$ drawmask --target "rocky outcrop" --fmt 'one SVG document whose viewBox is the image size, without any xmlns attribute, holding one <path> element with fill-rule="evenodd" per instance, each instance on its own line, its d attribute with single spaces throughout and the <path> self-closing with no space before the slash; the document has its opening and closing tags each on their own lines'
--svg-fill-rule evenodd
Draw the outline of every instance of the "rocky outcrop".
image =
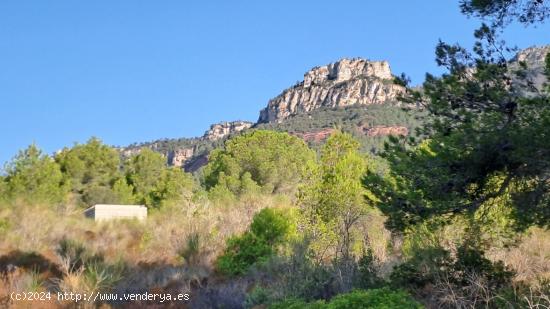
<svg viewBox="0 0 550 309">
<path fill-rule="evenodd" d="M 531 66 L 539 68 L 543 68 L 545 65 L 545 58 L 548 53 L 550 53 L 550 45 L 546 45 L 548 46 L 544 46 L 536 47 L 537 46 L 527 48 L 522 50 L 518 52 L 514 60 L 518 62 L 525 62 Z"/>
<path fill-rule="evenodd" d="M 167 158 L 169 166 L 183 167 L 188 160 L 192 158 L 195 152 L 195 148 L 194 147 L 192 148 L 187 148 L 179 149 L 168 152 Z"/>
<path fill-rule="evenodd" d="M 363 127 L 359 128 L 363 131 L 363 133 L 370 137 L 385 136 L 393 135 L 394 136 L 404 136 L 408 135 L 409 131 L 407 127 L 401 126 L 376 126 L 372 127 Z"/>
<path fill-rule="evenodd" d="M 307 142 L 313 142 L 318 143 L 324 140 L 330 136 L 335 130 L 336 129 L 328 128 L 327 129 L 319 130 L 320 131 L 302 133 L 298 133 L 292 134 L 302 139 Z"/>
<path fill-rule="evenodd" d="M 230 135 L 241 131 L 250 128 L 253 124 L 252 122 L 240 121 L 234 121 L 232 122 L 223 122 L 211 125 L 209 130 L 205 132 L 202 138 L 208 140 L 213 141 L 218 140 Z"/>
<path fill-rule="evenodd" d="M 541 90 L 543 87 L 543 85 L 547 80 L 544 74 L 545 62 L 546 55 L 550 52 L 550 45 L 545 46 L 537 47 L 532 47 L 519 51 L 511 62 L 511 66 L 512 70 L 518 69 L 520 68 L 519 63 L 526 63 L 526 70 L 525 75 L 520 78 L 514 77 L 514 80 L 521 84 L 525 84 L 525 80 L 529 80 L 533 85 L 536 89 Z"/>
<path fill-rule="evenodd" d="M 304 80 L 291 88 L 284 91 L 278 96 L 268 102 L 268 106 L 260 112 L 259 123 L 271 122 L 280 122 L 290 116 L 310 111 L 322 107 L 340 107 L 352 105 L 363 105 L 378 104 L 395 100 L 397 96 L 404 92 L 404 87 L 394 84 L 392 74 L 388 62 L 384 61 L 371 61 L 363 59 L 343 59 L 325 66 L 313 68 L 304 75 Z"/>
</svg>

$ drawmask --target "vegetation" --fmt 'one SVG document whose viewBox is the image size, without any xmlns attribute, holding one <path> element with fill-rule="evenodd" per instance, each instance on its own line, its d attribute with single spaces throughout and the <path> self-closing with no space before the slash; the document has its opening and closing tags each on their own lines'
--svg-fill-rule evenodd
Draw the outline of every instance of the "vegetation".
<svg viewBox="0 0 550 309">
<path fill-rule="evenodd" d="M 414 132 L 421 124 L 420 117 L 425 114 L 419 110 L 400 107 L 393 103 L 374 105 L 365 107 L 361 106 L 349 106 L 341 108 L 321 108 L 305 113 L 293 116 L 280 123 L 269 123 L 259 124 L 257 128 L 287 132 L 294 134 L 316 132 L 326 129 L 337 129 L 350 134 L 359 141 L 363 152 L 377 153 L 383 149 L 384 143 L 388 140 L 388 136 L 369 136 L 364 132 L 364 128 L 370 128 L 380 126 L 401 126 L 407 128 L 409 132 Z M 308 145 L 314 149 L 318 149 L 321 147 L 320 142 L 310 141 Z"/>
<path fill-rule="evenodd" d="M 252 266 L 257 263 L 264 262 L 276 253 L 279 246 L 285 241 L 287 241 L 292 227 L 291 218 L 280 210 L 265 208 L 255 215 L 249 231 L 240 236 L 234 237 L 228 240 L 227 247 L 224 252 L 219 258 L 217 262 L 217 267 L 220 272 L 229 275 L 236 275 L 243 274 Z"/>
<path fill-rule="evenodd" d="M 300 180 L 309 162 L 314 160 L 314 154 L 302 140 L 289 134 L 263 130 L 248 132 L 229 140 L 226 144 L 224 150 L 215 150 L 210 156 L 209 164 L 204 168 L 204 184 L 207 189 L 213 188 L 219 190 L 220 186 L 236 194 L 244 193 L 255 190 L 258 185 L 265 193 L 287 193 L 292 191 Z"/>
<path fill-rule="evenodd" d="M 166 165 L 162 151 L 177 145 L 206 146 L 206 141 L 188 140 L 146 146 L 127 157 L 95 138 L 48 156 L 33 144 L 9 161 L 0 181 L 0 307 L 14 305 L 10 292 L 39 291 L 91 293 L 104 292 L 171 293 L 185 291 L 193 295 L 188 305 L 194 308 L 472 308 L 548 308 L 550 304 L 550 95 L 550 55 L 546 55 L 542 78 L 546 83 L 531 82 L 528 63 L 508 63 L 509 50 L 498 39 L 499 32 L 511 18 L 529 24 L 547 16 L 548 7 L 542 1 L 461 1 L 464 13 L 493 19 L 491 25 L 483 25 L 474 33 L 477 41 L 471 53 L 459 45 L 438 44 L 435 60 L 447 70 L 442 76 L 429 75 L 421 88 L 408 88 L 402 106 L 418 106 L 422 108 L 411 112 L 388 105 L 321 110 L 293 117 L 280 124 L 265 124 L 228 139 L 210 154 L 208 164 L 194 175 Z M 146 221 L 125 220 L 97 222 L 84 218 L 81 211 L 96 203 L 144 204 L 151 209 Z M 405 126 L 416 135 L 377 139 L 383 146 L 365 143 L 366 137 L 358 128 L 391 123 Z M 328 139 L 308 145 L 293 133 L 309 132 L 314 128 L 333 128 Z M 121 303 L 106 301 L 96 306 L 115 307 Z M 407 87 L 406 75 L 395 80 Z M 75 305 L 64 302 L 50 305 L 68 307 Z M 152 303 L 138 302 L 131 306 L 144 307 Z"/>
</svg>

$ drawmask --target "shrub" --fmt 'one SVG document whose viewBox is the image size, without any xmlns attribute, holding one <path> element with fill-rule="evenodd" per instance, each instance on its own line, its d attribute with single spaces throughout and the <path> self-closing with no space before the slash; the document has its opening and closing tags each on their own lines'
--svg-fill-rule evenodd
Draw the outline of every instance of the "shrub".
<svg viewBox="0 0 550 309">
<path fill-rule="evenodd" d="M 87 250 L 84 245 L 76 241 L 69 239 L 65 238 L 61 240 L 57 249 L 57 254 L 69 265 L 68 270 L 73 271 L 79 269 L 87 262 L 91 259 L 91 254 Z"/>
<path fill-rule="evenodd" d="M 266 208 L 255 215 L 249 231 L 240 236 L 232 237 L 228 240 L 226 249 L 222 255 L 217 259 L 217 269 L 221 272 L 228 275 L 237 275 L 245 273 L 253 264 L 265 261 L 275 253 L 278 246 L 281 245 L 290 233 L 292 225 L 290 217 L 285 215 L 282 211 L 274 209 Z"/>
<path fill-rule="evenodd" d="M 269 208 L 265 208 L 258 213 L 254 218 L 250 228 L 251 233 L 273 245 L 282 242 L 289 233 L 292 225 L 289 216 L 285 215 L 281 210 Z"/>
<path fill-rule="evenodd" d="M 486 307 L 495 307 L 497 297 L 511 287 L 512 272 L 505 267 L 502 262 L 493 263 L 485 257 L 482 250 L 463 245 L 457 249 L 456 256 L 452 256 L 448 251 L 440 248 L 427 249 L 423 252 L 418 252 L 416 256 L 395 268 L 391 275 L 392 283 L 397 286 L 407 288 L 421 296 L 428 298 L 439 306 L 443 306 L 475 308 L 479 306 Z"/>
<path fill-rule="evenodd" d="M 273 248 L 264 240 L 249 232 L 248 232 L 241 236 L 233 237 L 228 240 L 227 247 L 223 255 L 218 258 L 217 263 L 217 267 L 219 271 L 227 275 L 237 275 L 244 274 L 253 264 L 264 261 L 274 253 Z"/>
<path fill-rule="evenodd" d="M 245 302 L 244 304 L 245 308 L 254 308 L 259 305 L 263 305 L 269 303 L 271 298 L 271 294 L 269 290 L 261 287 L 255 287 L 246 297 Z"/>
<path fill-rule="evenodd" d="M 189 265 L 194 265 L 199 262 L 200 248 L 200 235 L 195 233 L 196 234 L 191 234 L 187 240 L 186 245 L 178 251 L 178 255 L 182 257 L 185 262 Z"/>
<path fill-rule="evenodd" d="M 321 301 L 314 302 L 312 303 L 307 303 L 302 300 L 287 300 L 282 302 L 274 304 L 270 306 L 269 305 L 269 309 L 326 309 L 327 307 L 325 303 Z"/>
<path fill-rule="evenodd" d="M 372 249 L 368 248 L 367 250 L 359 260 L 357 264 L 357 272 L 355 281 L 355 285 L 361 288 L 366 289 L 380 287 L 383 283 L 383 279 L 379 277 L 377 268 L 375 264 L 377 260 L 373 254 Z"/>
<path fill-rule="evenodd" d="M 367 308 L 373 309 L 380 308 L 378 309 L 403 308 L 422 308 L 422 305 L 412 299 L 410 295 L 403 291 L 397 290 L 392 290 L 388 288 L 382 288 L 380 289 L 375 289 L 364 291 L 356 291 L 349 293 L 340 295 L 336 297 L 328 304 L 327 309 L 341 309 L 352 308 L 356 309 Z"/>
<path fill-rule="evenodd" d="M 410 295 L 403 291 L 399 290 L 392 290 L 388 288 L 383 288 L 379 289 L 374 289 L 365 291 L 359 290 L 344 294 L 339 295 L 334 298 L 328 303 L 324 303 L 320 301 L 312 303 L 307 303 L 302 300 L 289 300 L 269 306 L 270 309 L 281 309 L 285 308 L 304 309 L 349 309 L 347 308 L 360 309 L 364 308 L 373 309 L 392 309 L 396 308 L 407 309 L 424 308 L 421 304 L 414 300 Z"/>
</svg>

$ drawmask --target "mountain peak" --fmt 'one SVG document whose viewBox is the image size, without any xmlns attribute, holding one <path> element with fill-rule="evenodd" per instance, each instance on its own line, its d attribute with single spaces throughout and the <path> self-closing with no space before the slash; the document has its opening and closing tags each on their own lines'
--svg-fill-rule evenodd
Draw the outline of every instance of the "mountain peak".
<svg viewBox="0 0 550 309">
<path fill-rule="evenodd" d="M 279 95 L 268 102 L 268 106 L 260 111 L 259 123 L 274 122 L 280 122 L 291 116 L 323 107 L 340 107 L 354 105 L 363 105 L 380 104 L 388 101 L 392 101 L 406 89 L 401 86 L 392 83 L 393 78 L 388 61 L 372 61 L 360 58 L 344 58 L 335 62 L 322 66 L 315 67 L 305 73 L 303 81 L 285 90 Z"/>
<path fill-rule="evenodd" d="M 385 79 L 393 79 L 388 61 L 370 61 L 366 59 L 358 58 L 344 58 L 327 65 L 313 68 L 304 74 L 304 87 L 309 87 L 315 84 L 322 84 L 323 82 L 330 81 L 337 83 L 345 81 L 362 76 L 370 76 Z"/>
</svg>

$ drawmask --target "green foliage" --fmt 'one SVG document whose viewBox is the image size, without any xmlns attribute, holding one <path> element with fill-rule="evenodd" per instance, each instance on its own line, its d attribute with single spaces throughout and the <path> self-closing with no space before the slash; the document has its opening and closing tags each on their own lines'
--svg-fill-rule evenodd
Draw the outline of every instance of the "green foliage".
<svg viewBox="0 0 550 309">
<path fill-rule="evenodd" d="M 85 266 L 86 264 L 98 262 L 102 260 L 102 258 L 91 253 L 87 249 L 83 244 L 77 241 L 71 239 L 63 238 L 59 243 L 57 250 L 57 254 L 68 263 L 69 271 L 75 271 Z"/>
<path fill-rule="evenodd" d="M 367 168 L 365 158 L 358 153 L 359 144 L 350 134 L 336 132 L 328 139 L 321 152 L 320 165 L 307 184 L 302 187 L 299 195 L 304 215 L 310 226 L 313 234 L 318 234 L 331 235 L 338 243 L 338 252 L 345 258 L 349 258 L 352 241 L 352 229 L 361 216 L 366 213 L 367 207 L 364 197 L 365 191 L 360 182 Z"/>
<path fill-rule="evenodd" d="M 458 248 L 455 257 L 450 252 L 440 247 L 428 247 L 418 251 L 411 259 L 395 268 L 390 277 L 393 284 L 398 287 L 405 288 L 425 297 L 429 296 L 441 305 L 452 306 L 457 306 L 458 302 L 448 303 L 449 295 L 456 294 L 455 296 L 465 302 L 474 304 L 473 308 L 490 306 L 494 307 L 497 296 L 511 287 L 511 281 L 514 274 L 500 262 L 492 262 L 485 257 L 482 251 L 465 243 Z M 428 286 L 434 286 L 439 293 L 438 295 L 425 295 Z"/>
<path fill-rule="evenodd" d="M 100 261 L 102 262 L 92 262 L 87 264 L 85 268 L 83 273 L 86 286 L 90 287 L 93 291 L 103 292 L 110 291 L 114 288 L 116 283 L 121 280 L 126 269 L 125 265 L 120 262 L 113 265 Z"/>
<path fill-rule="evenodd" d="M 274 254 L 274 248 L 268 244 L 265 240 L 251 233 L 245 233 L 244 235 L 230 238 L 227 243 L 227 247 L 223 254 L 217 259 L 217 268 L 221 273 L 234 276 L 244 274 L 252 265 L 266 261 L 271 256 Z"/>
<path fill-rule="evenodd" d="M 218 205 L 230 205 L 236 201 L 236 196 L 226 185 L 218 184 L 217 185 L 211 188 L 208 192 L 208 196 L 211 201 Z"/>
<path fill-rule="evenodd" d="M 261 287 L 257 286 L 251 292 L 247 294 L 244 305 L 245 308 L 254 308 L 259 305 L 267 304 L 271 302 L 270 298 L 271 294 L 269 290 Z"/>
<path fill-rule="evenodd" d="M 121 164 L 118 153 L 112 148 L 104 144 L 98 138 L 92 138 L 85 144 L 77 144 L 71 148 L 65 148 L 60 153 L 56 154 L 55 159 L 59 163 L 64 174 L 71 180 L 71 184 L 74 191 L 79 192 L 85 187 L 92 185 L 109 186 L 114 178 L 119 177 L 119 168 Z"/>
<path fill-rule="evenodd" d="M 550 184 L 548 180 L 550 139 L 550 107 L 548 93 L 541 90 L 532 96 L 525 94 L 531 82 L 520 74 L 513 82 L 507 60 L 500 56 L 504 48 L 496 43 L 495 30 L 483 25 L 476 33 L 475 55 L 466 52 L 462 47 L 440 43 L 436 51 L 438 63 L 449 70 L 440 78 L 428 75 L 422 93 L 413 91 L 407 102 L 423 101 L 430 115 L 421 133 L 429 138 L 420 142 L 394 139 L 383 154 L 389 163 L 389 174 L 385 179 L 371 172 L 364 184 L 376 197 L 374 201 L 385 214 L 389 216 L 388 225 L 391 229 L 401 230 L 433 217 L 449 217 L 453 215 L 473 214 L 492 205 L 506 204 L 514 226 L 518 228 L 525 228 L 532 224 L 545 225 L 550 224 Z"/>
<path fill-rule="evenodd" d="M 193 177 L 189 174 L 184 172 L 179 168 L 173 167 L 171 168 L 165 168 L 160 175 L 158 181 L 153 189 L 145 200 L 146 204 L 155 207 L 160 207 L 181 201 L 185 198 L 191 198 L 192 192 L 194 190 L 195 184 Z"/>
<path fill-rule="evenodd" d="M 401 308 L 405 309 L 406 308 L 423 308 L 423 306 L 414 300 L 405 291 L 397 291 L 386 288 L 375 289 L 364 291 L 355 291 L 350 293 L 337 296 L 328 304 L 327 309 L 336 309 L 355 308 L 359 309 L 364 308 L 380 309 Z"/>
<path fill-rule="evenodd" d="M 199 262 L 198 260 L 200 252 L 200 234 L 191 234 L 188 239 L 185 246 L 178 251 L 178 255 L 182 257 L 185 262 L 189 265 L 193 265 Z"/>
<path fill-rule="evenodd" d="M 529 24 L 541 22 L 550 15 L 550 6 L 545 1 L 535 0 L 520 1 L 516 0 L 461 0 L 461 6 L 462 12 L 466 14 L 484 18 L 492 18 L 494 26 L 503 26 L 515 20 L 525 24 Z"/>
<path fill-rule="evenodd" d="M 272 305 L 267 308 L 272 309 L 323 309 L 327 308 L 326 304 L 322 301 L 312 302 L 314 303 L 308 303 L 302 300 L 298 300 L 294 299 L 292 300 L 288 300 L 278 303 Z"/>
<path fill-rule="evenodd" d="M 9 222 L 7 218 L 0 218 L 0 236 L 2 236 L 3 237 L 9 230 L 11 226 L 10 221 Z"/>
<path fill-rule="evenodd" d="M 8 198 L 9 191 L 8 189 L 8 185 L 6 181 L 6 178 L 2 176 L 0 176 L 0 204 L 6 203 Z"/>
<path fill-rule="evenodd" d="M 113 185 L 112 190 L 115 196 L 114 199 L 115 199 L 117 204 L 134 204 L 136 200 L 135 196 L 134 195 L 134 189 L 132 185 L 128 184 L 125 178 L 121 178 L 117 180 L 116 180 Z"/>
<path fill-rule="evenodd" d="M 271 246 L 284 242 L 285 240 L 290 234 L 293 228 L 296 228 L 293 225 L 292 219 L 288 213 L 280 209 L 269 208 L 265 208 L 255 215 L 250 227 L 250 232 L 256 236 L 266 241 Z"/>
<path fill-rule="evenodd" d="M 204 183 L 207 189 L 220 185 L 226 186 L 235 195 L 252 189 L 257 190 L 254 182 L 266 192 L 292 192 L 303 176 L 305 162 L 314 160 L 315 155 L 302 140 L 284 133 L 262 130 L 249 132 L 226 141 L 225 149 L 212 152 L 209 163 L 204 169 Z"/>
<path fill-rule="evenodd" d="M 373 289 L 365 291 L 358 290 L 348 293 L 339 295 L 332 299 L 328 304 L 320 301 L 313 303 L 307 303 L 301 300 L 289 300 L 269 306 L 270 309 L 286 308 L 307 309 L 313 308 L 340 309 L 355 308 L 359 309 L 363 308 L 376 309 L 387 309 L 400 308 L 404 309 L 408 308 L 413 309 L 417 308 L 419 309 L 424 307 L 421 304 L 415 301 L 410 295 L 403 291 L 397 290 L 392 290 L 388 288 L 383 288 L 379 289 Z"/>
<path fill-rule="evenodd" d="M 103 186 L 98 184 L 92 184 L 85 187 L 86 188 L 82 191 L 81 200 L 83 202 L 87 205 L 106 204 L 112 204 L 118 201 L 118 197 L 111 187 L 107 186 Z"/>
<path fill-rule="evenodd" d="M 23 199 L 28 202 L 60 203 L 66 198 L 68 192 L 68 188 L 61 172 L 59 165 L 51 158 L 43 154 L 34 144 L 22 151 L 6 166 L 6 171 L 7 175 L 5 179 L 4 189 L 13 198 Z"/>
<path fill-rule="evenodd" d="M 359 260 L 357 264 L 357 273 L 355 281 L 355 286 L 362 289 L 368 289 L 380 287 L 384 284 L 384 280 L 378 275 L 378 270 L 375 265 L 376 259 L 370 247 L 367 250 Z"/>
<path fill-rule="evenodd" d="M 385 136 L 368 136 L 363 129 L 379 126 L 402 126 L 407 128 L 410 132 L 414 132 L 422 123 L 419 117 L 425 114 L 423 111 L 418 109 L 406 109 L 399 107 L 392 103 L 387 104 L 365 106 L 351 106 L 336 108 L 321 108 L 308 112 L 301 113 L 288 118 L 281 123 L 268 123 L 256 125 L 261 129 L 264 129 L 287 132 L 291 134 L 297 134 L 313 132 L 317 132 L 325 129 L 332 129 L 336 128 L 350 134 L 360 142 L 362 152 L 369 152 L 376 153 L 383 149 L 384 143 L 389 138 Z M 310 141 L 309 143 L 311 148 L 318 149 L 322 146 L 321 142 Z"/>
<path fill-rule="evenodd" d="M 244 274 L 252 265 L 263 262 L 275 254 L 278 247 L 283 244 L 292 233 L 292 229 L 295 229 L 291 218 L 285 213 L 278 209 L 265 208 L 255 215 L 249 231 L 245 232 L 243 235 L 232 237 L 228 240 L 226 249 L 216 262 L 217 269 L 222 273 L 229 275 L 237 275 Z"/>
<path fill-rule="evenodd" d="M 71 148 L 66 148 L 56 154 L 55 159 L 60 166 L 65 177 L 71 185 L 72 192 L 85 204 L 89 206 L 95 203 L 113 203 L 117 201 L 118 197 L 112 190 L 112 185 L 116 180 L 121 178 L 121 173 L 120 168 L 121 164 L 118 152 L 114 149 L 104 144 L 98 138 L 92 138 L 85 144 L 77 144 Z"/>
<path fill-rule="evenodd" d="M 125 167 L 129 184 L 133 186 L 137 200 L 141 203 L 146 203 L 147 197 L 156 187 L 158 183 L 162 173 L 166 167 L 166 161 L 161 154 L 153 151 L 147 148 L 142 148 L 139 153 L 133 156 L 126 162 Z"/>
</svg>

